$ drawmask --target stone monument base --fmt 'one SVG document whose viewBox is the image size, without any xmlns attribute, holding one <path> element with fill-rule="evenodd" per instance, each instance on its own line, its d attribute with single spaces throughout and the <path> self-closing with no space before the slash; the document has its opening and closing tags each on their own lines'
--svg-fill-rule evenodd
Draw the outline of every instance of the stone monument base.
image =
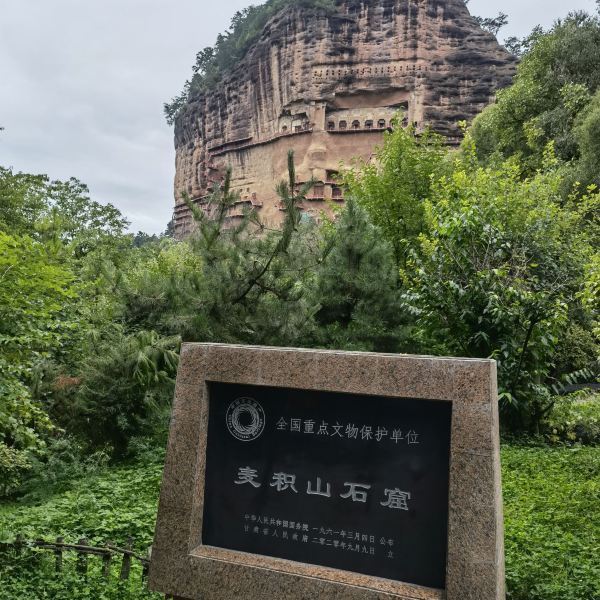
<svg viewBox="0 0 600 600">
<path fill-rule="evenodd" d="M 167 600 L 261 600 L 270 599 L 305 600 L 315 598 L 331 600 L 504 600 L 504 558 L 496 362 L 485 360 L 208 344 L 184 344 L 182 348 L 148 584 L 151 590 L 173 594 Z M 210 524 L 221 523 L 217 533 L 228 532 L 233 519 L 209 518 L 220 511 L 220 499 L 238 520 L 243 533 L 245 521 L 278 517 L 251 499 L 259 487 L 266 497 L 280 493 L 272 472 L 262 464 L 272 448 L 283 448 L 281 456 L 293 455 L 299 447 L 304 461 L 315 469 L 306 476 L 302 473 L 303 463 L 297 458 L 287 494 L 301 494 L 307 507 L 318 487 L 323 502 L 347 502 L 346 511 L 354 510 L 353 525 L 363 516 L 351 503 L 363 503 L 356 488 L 367 488 L 375 497 L 372 529 L 379 527 L 380 512 L 391 509 L 390 490 L 405 494 L 409 510 L 419 497 L 425 500 L 420 512 L 433 505 L 430 498 L 442 498 L 449 522 L 431 530 L 441 532 L 445 553 L 439 586 L 413 581 L 422 564 L 430 571 L 434 561 L 415 563 L 406 575 L 385 577 L 373 574 L 387 559 L 341 563 L 322 559 L 316 540 L 307 559 L 288 558 L 288 546 L 269 539 L 268 551 L 245 551 L 253 537 L 218 539 Z M 366 451 L 352 451 L 355 437 L 342 436 L 342 427 L 352 422 L 373 434 L 363 440 L 370 457 L 379 457 L 368 469 L 358 461 Z M 369 475 L 389 454 L 401 466 L 410 452 L 415 458 L 408 468 L 392 467 L 380 479 L 353 478 L 352 468 Z M 441 542 L 423 525 L 403 555 L 408 560 L 411 551 L 425 553 Z M 441 492 L 426 493 L 441 477 L 424 479 L 441 468 L 446 475 Z M 322 529 L 335 541 L 336 513 L 331 510 Z M 394 550 L 412 533 L 408 523 L 399 533 L 391 536 Z M 248 517 L 233 504 L 248 496 L 258 508 L 248 509 Z M 429 453 L 446 433 L 450 434 L 433 461 Z M 306 507 L 301 530 L 311 532 L 312 517 Z M 240 406 L 254 418 L 246 423 L 234 410 Z M 317 443 L 330 453 L 311 458 Z M 428 469 L 419 480 L 412 475 L 423 463 Z M 226 469 L 215 459 L 236 457 Z M 351 474 L 337 480 L 337 464 Z M 314 435 L 299 431 L 300 423 L 309 424 Z M 315 436 L 330 424 L 329 435 L 320 439 Z M 272 529 L 283 539 L 283 521 Z M 343 490 L 353 485 L 356 500 Z M 222 494 L 210 491 L 218 488 L 223 472 Z M 371 530 L 365 524 L 360 531 L 365 538 Z M 418 545 L 427 534 L 432 543 Z M 378 427 L 382 435 L 381 444 L 374 433 Z M 348 417 L 338 407 L 342 402 Z"/>
</svg>

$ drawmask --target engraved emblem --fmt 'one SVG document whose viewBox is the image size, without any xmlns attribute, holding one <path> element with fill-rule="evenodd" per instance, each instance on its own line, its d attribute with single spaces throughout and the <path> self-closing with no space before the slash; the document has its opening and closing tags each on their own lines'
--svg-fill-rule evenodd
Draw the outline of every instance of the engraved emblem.
<svg viewBox="0 0 600 600">
<path fill-rule="evenodd" d="M 254 398 L 245 397 L 237 399 L 231 403 L 227 410 L 226 417 L 226 421 L 227 427 L 232 436 L 241 441 L 249 442 L 255 440 L 260 437 L 264 430 L 265 424 L 265 416 L 263 408 Z"/>
</svg>

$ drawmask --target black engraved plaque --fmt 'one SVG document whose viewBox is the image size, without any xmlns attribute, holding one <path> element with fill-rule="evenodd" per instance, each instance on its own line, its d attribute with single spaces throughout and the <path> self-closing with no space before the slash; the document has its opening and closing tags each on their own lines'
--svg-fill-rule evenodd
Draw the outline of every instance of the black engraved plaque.
<svg viewBox="0 0 600 600">
<path fill-rule="evenodd" d="M 217 383 L 209 383 L 209 416 L 202 544 L 329 567 L 440 589 L 445 589 L 447 545 L 451 402 L 395 398 Z"/>
</svg>

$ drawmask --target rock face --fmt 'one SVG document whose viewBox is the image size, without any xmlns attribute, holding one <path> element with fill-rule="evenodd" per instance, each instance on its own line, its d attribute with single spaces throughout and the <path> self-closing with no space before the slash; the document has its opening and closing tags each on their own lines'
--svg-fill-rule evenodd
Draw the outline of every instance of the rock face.
<svg viewBox="0 0 600 600">
<path fill-rule="evenodd" d="M 240 192 L 240 203 L 229 213 L 232 221 L 242 216 L 245 207 L 255 206 L 265 224 L 277 227 L 283 215 L 274 186 L 286 176 L 286 156 L 289 148 L 295 151 L 298 180 L 305 181 L 312 177 L 319 182 L 313 189 L 302 210 L 316 218 L 330 201 L 343 202 L 343 191 L 334 182 L 341 163 L 349 164 L 354 156 L 368 160 L 394 116 L 403 109 L 405 122 L 428 125 L 456 144 L 459 135 L 458 122 L 471 119 L 492 101 L 497 90 L 510 84 L 517 62 L 497 41 L 493 35 L 481 29 L 469 13 L 463 0 L 337 0 L 336 14 L 328 15 L 312 9 L 284 9 L 267 24 L 261 36 L 237 67 L 224 78 L 214 91 L 193 97 L 176 120 L 175 228 L 178 238 L 189 234 L 192 223 L 181 193 L 187 193 L 199 206 L 230 164 L 233 170 L 233 187 Z"/>
</svg>

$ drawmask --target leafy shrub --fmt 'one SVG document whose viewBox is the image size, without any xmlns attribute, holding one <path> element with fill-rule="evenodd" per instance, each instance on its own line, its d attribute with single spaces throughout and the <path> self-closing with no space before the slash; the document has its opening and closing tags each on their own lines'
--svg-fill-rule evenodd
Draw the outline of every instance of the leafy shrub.
<svg viewBox="0 0 600 600">
<path fill-rule="evenodd" d="M 32 467 L 27 453 L 8 446 L 4 443 L 0 443 L 0 496 L 8 495 L 20 486 L 24 474 Z"/>
<path fill-rule="evenodd" d="M 600 445 L 600 395 L 592 395 L 586 392 L 578 393 L 557 399 L 552 410 L 542 423 L 542 431 L 548 441 L 555 443 L 563 442 L 570 443 L 580 443 L 594 445 Z"/>
<path fill-rule="evenodd" d="M 82 444 L 73 438 L 62 435 L 49 439 L 45 452 L 32 458 L 30 468 L 23 478 L 23 482 L 19 489 L 19 494 L 25 500 L 30 502 L 44 497 L 50 494 L 69 489 L 74 481 L 93 475 L 106 468 L 110 460 L 110 453 L 102 448 L 91 453 L 86 452 Z"/>
<path fill-rule="evenodd" d="M 585 285 L 581 293 L 581 298 L 585 306 L 589 309 L 593 316 L 593 332 L 597 340 L 600 340 L 600 303 L 598 299 L 600 298 L 600 251 L 597 251 L 586 266 Z M 600 219 L 599 211 L 596 211 L 596 220 Z M 598 227 L 597 232 L 600 230 Z"/>
<path fill-rule="evenodd" d="M 41 456 L 45 453 L 45 443 L 44 438 L 54 429 L 46 414 L 37 403 L 33 401 L 28 389 L 14 377 L 10 377 L 2 367 L 2 359 L 0 355 L 0 497 L 14 492 L 20 485 L 24 476 L 32 467 L 34 459 Z"/>
<path fill-rule="evenodd" d="M 587 319 L 586 327 L 572 319 L 561 333 L 558 340 L 554 361 L 553 373 L 559 381 L 566 380 L 566 374 L 585 372 L 582 380 L 576 379 L 573 383 L 591 382 L 593 378 L 593 371 L 597 370 L 600 365 L 598 354 L 599 353 L 598 338 L 593 331 L 594 324 L 593 317 Z M 593 315 L 592 306 L 589 312 Z"/>
<path fill-rule="evenodd" d="M 85 536 L 92 545 L 101 545 L 109 541 L 121 545 L 131 536 L 137 553 L 144 555 L 152 541 L 162 467 L 163 454 L 157 451 L 154 456 L 147 454 L 143 465 L 107 469 L 95 474 L 91 472 L 71 481 L 70 488 L 43 498 L 30 498 L 26 501 L 0 507 L 0 542 L 11 542 L 20 534 L 27 540 L 42 538 L 53 541 L 59 535 L 72 544 Z M 143 590 L 140 583 L 141 570 L 137 561 L 132 561 L 132 572 L 129 582 L 118 581 L 118 561 L 113 561 L 113 569 L 109 581 L 102 578 L 100 572 L 102 562 L 98 557 L 88 556 L 88 577 L 78 574 L 75 567 L 76 554 L 65 552 L 62 573 L 54 573 L 54 558 L 50 552 L 26 550 L 19 556 L 10 553 L 0 556 L 0 600 L 33 599 L 46 600 L 159 600 L 162 596 Z"/>
<path fill-rule="evenodd" d="M 569 312 L 584 311 L 578 296 L 583 286 L 585 265 L 593 251 L 587 221 L 578 211 L 562 205 L 559 190 L 561 179 L 550 147 L 545 155 L 546 169 L 523 182 L 518 164 L 511 159 L 495 167 L 480 168 L 475 158 L 475 149 L 466 139 L 463 158 L 456 161 L 452 174 L 433 182 L 430 200 L 426 204 L 426 229 L 421 238 L 421 247 L 414 255 L 413 269 L 406 274 L 410 283 L 407 296 L 419 316 L 424 339 L 428 346 L 445 346 L 449 354 L 497 359 L 499 368 L 499 384 L 506 423 L 513 428 L 535 429 L 551 404 L 550 385 L 558 339 L 569 318 Z"/>
<path fill-rule="evenodd" d="M 51 539 L 61 536 L 70 541 L 85 537 L 93 544 L 102 544 L 109 540 L 123 544 L 129 537 L 133 538 L 136 550 L 143 554 L 152 542 L 160 481 L 162 472 L 162 452 L 157 452 L 153 463 L 106 469 L 71 482 L 70 488 L 42 499 L 37 498 L 0 506 L 0 541 L 13 542 L 19 534 L 28 540 L 40 538 Z"/>
<path fill-rule="evenodd" d="M 33 398 L 29 387 L 32 383 L 35 366 L 47 357 L 60 354 L 66 340 L 76 327 L 68 313 L 76 298 L 73 273 L 59 261 L 56 255 L 45 245 L 26 236 L 11 236 L 0 230 L 0 496 L 8 493 L 17 487 L 24 472 L 29 468 L 32 455 L 43 452 L 46 435 L 54 428 L 40 403 Z M 0 169 L 0 192 L 3 192 L 1 177 L 4 173 Z"/>
<path fill-rule="evenodd" d="M 43 600 L 164 600 L 164 595 L 152 593 L 143 588 L 141 584 L 141 567 L 137 561 L 133 561 L 129 580 L 123 582 L 119 578 L 120 561 L 112 561 L 110 576 L 107 580 L 101 574 L 102 561 L 96 557 L 88 557 L 88 570 L 87 577 L 77 572 L 76 554 L 68 553 L 63 556 L 63 572 L 56 573 L 54 567 L 54 558 L 49 551 L 25 552 L 19 557 L 12 555 L 0 556 L 0 582 L 0 600 L 32 599 Z"/>
<path fill-rule="evenodd" d="M 129 439 L 133 436 L 142 434 L 147 431 L 156 413 L 164 410 L 165 406 L 169 406 L 172 397 L 178 361 L 179 337 L 162 338 L 154 332 L 142 331 L 128 335 L 117 329 L 98 343 L 94 349 L 82 361 L 80 371 L 81 383 L 75 395 L 76 408 L 70 416 L 68 411 L 59 410 L 60 404 L 54 407 L 57 419 L 66 417 L 70 420 L 65 423 L 71 431 L 82 434 L 91 446 L 96 448 L 111 444 L 116 457 L 123 457 L 127 452 Z"/>
</svg>

